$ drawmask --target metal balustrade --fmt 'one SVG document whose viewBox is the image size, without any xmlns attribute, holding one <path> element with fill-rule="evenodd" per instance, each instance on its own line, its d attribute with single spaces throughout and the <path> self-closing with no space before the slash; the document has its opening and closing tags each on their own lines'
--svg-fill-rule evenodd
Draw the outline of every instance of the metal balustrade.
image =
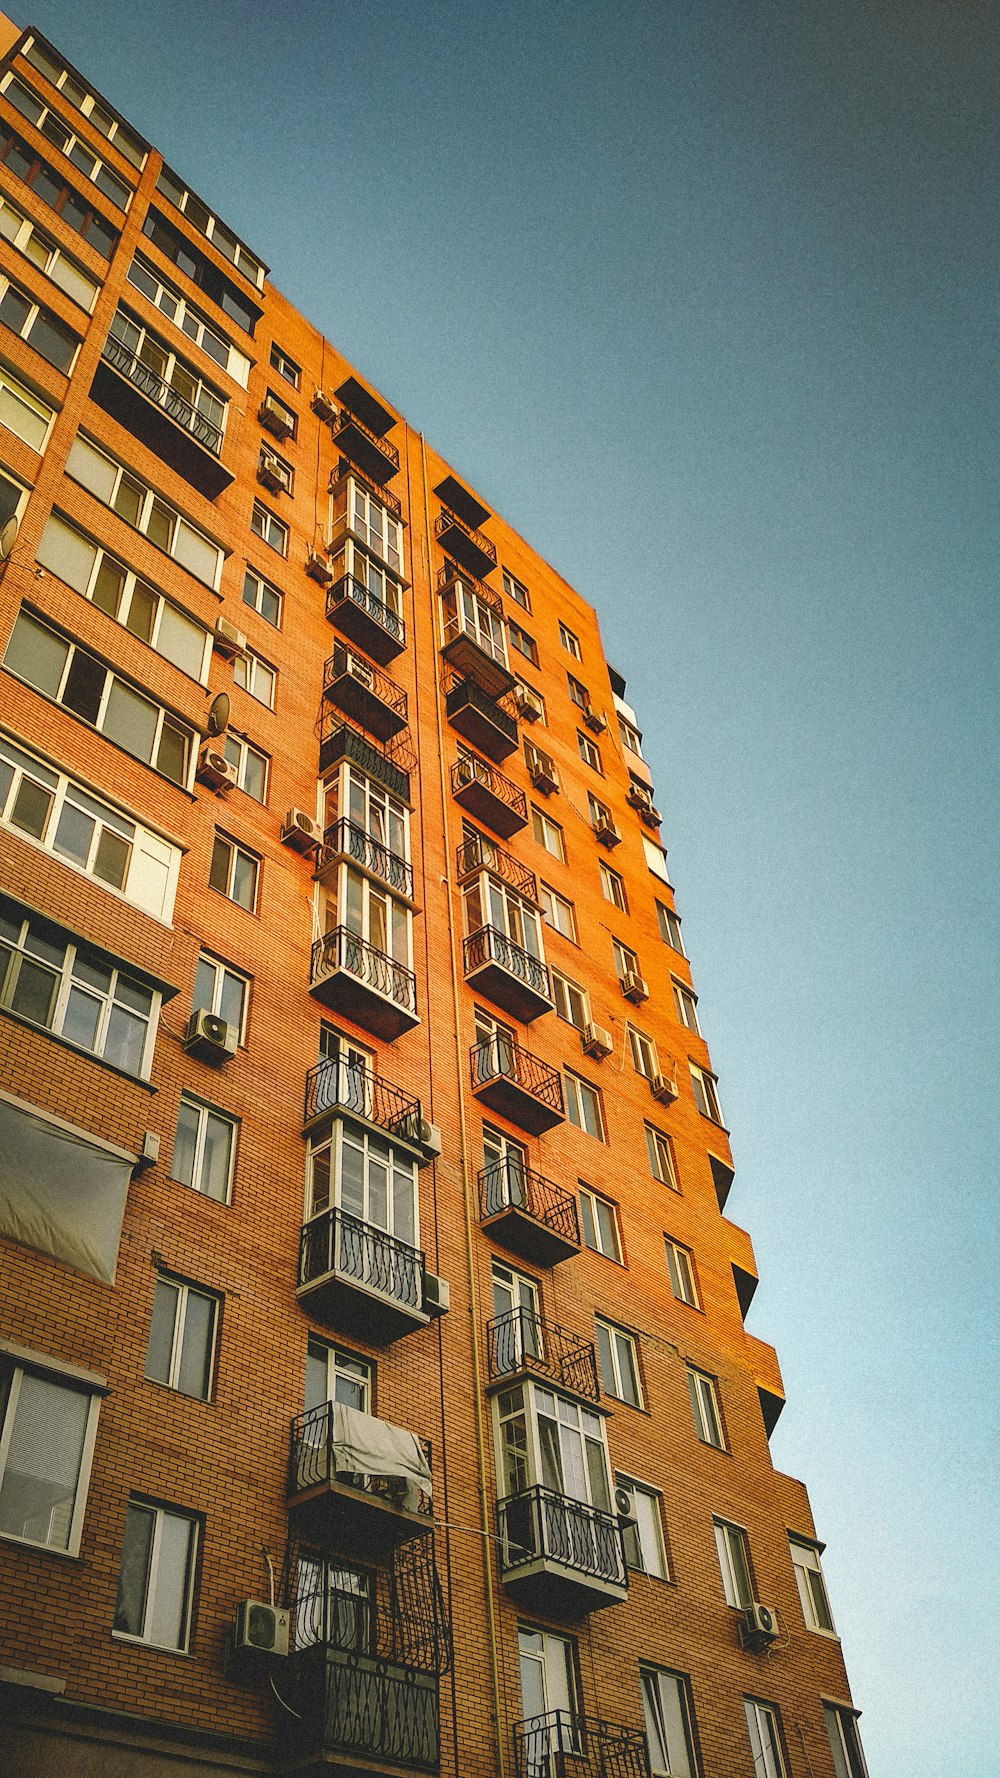
<svg viewBox="0 0 1000 1778">
<path fill-rule="evenodd" d="M 646 1736 L 642 1731 L 569 1711 L 556 1710 L 523 1720 L 514 1726 L 514 1778 L 590 1778 L 650 1778 L 650 1766 Z"/>
<path fill-rule="evenodd" d="M 360 983 L 388 999 L 416 1018 L 416 980 L 414 972 L 344 926 L 338 926 L 314 943 L 311 954 L 310 984 L 315 986 L 337 971 L 346 971 Z"/>
<path fill-rule="evenodd" d="M 376 480 L 394 475 L 398 472 L 400 464 L 398 449 L 388 440 L 380 436 L 348 409 L 343 407 L 333 426 L 333 438 L 349 456 L 356 454 L 363 468 Z"/>
<path fill-rule="evenodd" d="M 447 563 L 438 571 L 436 584 L 439 592 L 445 593 L 453 584 L 459 583 L 475 594 L 480 601 L 487 605 L 500 616 L 504 617 L 504 605 L 500 590 L 488 582 L 482 581 L 461 570 L 453 563 Z"/>
<path fill-rule="evenodd" d="M 522 1092 L 530 1096 L 560 1118 L 564 1115 L 562 1086 L 559 1072 L 507 1036 L 495 1036 L 472 1046 L 470 1053 L 472 1090 L 477 1091 L 499 1079 L 510 1083 Z"/>
<path fill-rule="evenodd" d="M 421 1117 L 421 1103 L 419 1099 L 362 1064 L 342 1058 L 332 1058 L 320 1062 L 307 1073 L 303 1122 L 308 1123 L 326 1114 L 337 1113 L 356 1116 L 368 1123 L 376 1125 L 390 1136 L 417 1143 Z"/>
<path fill-rule="evenodd" d="M 330 478 L 329 493 L 340 492 L 340 485 L 350 478 L 372 486 L 372 490 L 379 503 L 385 507 L 397 520 L 403 521 L 402 503 L 399 497 L 390 490 L 372 481 L 372 479 L 345 457 L 341 457 Z M 337 514 L 339 518 L 344 518 L 345 514 Z M 349 526 L 349 514 L 347 520 Z"/>
<path fill-rule="evenodd" d="M 523 1211 L 569 1246 L 580 1247 L 580 1236 L 577 1203 L 574 1196 L 528 1167 L 518 1153 L 509 1151 L 479 1172 L 481 1217 L 489 1219 L 510 1210 Z"/>
<path fill-rule="evenodd" d="M 221 429 L 196 408 L 113 335 L 109 333 L 102 346 L 102 357 L 172 420 L 215 456 L 220 454 L 223 435 Z"/>
<path fill-rule="evenodd" d="M 406 1503 L 407 1483 L 398 1478 L 381 1475 L 357 1474 L 338 1467 L 334 1436 L 333 1403 L 327 1402 L 292 1419 L 289 1482 L 290 1493 L 295 1494 L 330 1483 L 350 1488 L 388 1506 L 401 1507 Z M 430 1519 L 433 1510 L 431 1496 L 420 1488 L 416 1503 L 407 1509 Z M 429 1439 L 419 1441 L 429 1466 L 432 1452 Z"/>
<path fill-rule="evenodd" d="M 417 762 L 409 738 L 409 731 L 405 730 L 388 741 L 381 742 L 365 734 L 334 712 L 325 701 L 318 725 L 319 753 L 319 769 L 322 774 L 344 759 L 350 759 L 402 801 L 408 802 L 410 795 L 409 775 Z"/>
<path fill-rule="evenodd" d="M 474 574 L 482 575 L 491 571 L 497 564 L 496 547 L 485 534 L 468 525 L 449 509 L 444 509 L 435 520 L 435 534 L 443 547 Z"/>
<path fill-rule="evenodd" d="M 546 999 L 551 999 L 549 971 L 546 965 L 508 937 L 497 927 L 489 925 L 479 929 L 463 941 L 463 966 L 467 976 L 489 963 L 495 963 Z"/>
<path fill-rule="evenodd" d="M 465 754 L 453 764 L 451 774 L 452 792 L 458 802 L 504 837 L 527 825 L 528 816 L 526 799 L 523 792 L 492 765 L 472 754 Z"/>
<path fill-rule="evenodd" d="M 331 1273 L 389 1298 L 411 1310 L 422 1312 L 424 1304 L 425 1257 L 423 1252 L 338 1207 L 333 1207 L 304 1224 L 301 1230 L 298 1275 L 299 1286 L 307 1285 Z"/>
<path fill-rule="evenodd" d="M 347 601 L 375 623 L 395 642 L 401 647 L 405 646 L 405 625 L 403 620 L 377 595 L 350 574 L 345 574 L 327 591 L 326 606 L 326 617 L 335 621 L 338 609 Z"/>
<path fill-rule="evenodd" d="M 538 887 L 536 874 L 485 835 L 478 834 L 468 839 L 456 850 L 456 871 L 460 881 L 480 869 L 487 870 L 504 881 L 520 895 L 534 904 L 538 904 Z"/>
<path fill-rule="evenodd" d="M 617 1516 L 540 1485 L 498 1501 L 498 1530 L 501 1542 L 501 1565 L 505 1576 L 542 1559 L 579 1575 L 582 1580 L 627 1590 L 627 1573 L 622 1528 Z"/>
<path fill-rule="evenodd" d="M 316 876 L 322 875 L 330 865 L 345 859 L 355 863 L 395 893 L 409 900 L 413 899 L 414 880 L 412 866 L 403 858 L 375 839 L 360 826 L 345 816 L 324 830 L 323 842 L 316 865 Z"/>
<path fill-rule="evenodd" d="M 600 1394 L 595 1349 L 592 1343 L 541 1316 L 535 1311 L 522 1305 L 487 1322 L 488 1372 L 491 1381 L 501 1380 L 519 1372 L 527 1371 L 589 1400 L 598 1401 Z"/>
<path fill-rule="evenodd" d="M 374 665 L 339 642 L 324 664 L 323 694 L 383 743 L 406 726 L 408 706 L 406 691 Z"/>
</svg>

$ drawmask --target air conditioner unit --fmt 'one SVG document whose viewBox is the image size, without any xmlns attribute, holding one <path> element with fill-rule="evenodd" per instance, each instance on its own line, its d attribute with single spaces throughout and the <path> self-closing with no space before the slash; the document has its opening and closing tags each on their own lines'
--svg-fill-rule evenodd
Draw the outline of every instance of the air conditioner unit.
<svg viewBox="0 0 1000 1778">
<path fill-rule="evenodd" d="M 779 1633 L 777 1613 L 771 1608 L 754 1600 L 744 1613 L 745 1628 L 744 1633 L 746 1638 L 751 1644 L 764 1645 L 774 1641 Z"/>
<path fill-rule="evenodd" d="M 640 817 L 644 824 L 652 828 L 656 828 L 661 825 L 662 817 L 660 813 L 651 803 L 640 810 Z"/>
<path fill-rule="evenodd" d="M 327 558 L 313 549 L 308 555 L 305 566 L 306 573 L 320 584 L 325 586 L 331 583 L 333 576 Z"/>
<path fill-rule="evenodd" d="M 200 751 L 196 776 L 200 782 L 217 791 L 226 791 L 237 785 L 238 781 L 237 769 L 226 757 L 222 750 L 208 743 Z"/>
<path fill-rule="evenodd" d="M 352 654 L 346 654 L 344 661 L 344 667 L 351 677 L 367 688 L 371 689 L 373 685 L 373 669 L 359 657 Z"/>
<path fill-rule="evenodd" d="M 549 755 L 537 749 L 532 749 L 528 757 L 529 773 L 534 788 L 543 794 L 549 795 L 559 791 L 559 775 L 554 763 Z"/>
<path fill-rule="evenodd" d="M 633 1491 L 625 1486 L 616 1486 L 614 1493 L 614 1506 L 615 1512 L 620 1519 L 635 1520 L 635 1503 Z"/>
<path fill-rule="evenodd" d="M 334 403 L 324 391 L 318 388 L 314 392 L 311 404 L 313 412 L 325 422 L 332 422 L 336 416 L 336 408 Z"/>
<path fill-rule="evenodd" d="M 633 1003 L 639 1003 L 645 1001 L 649 996 L 648 986 L 643 978 L 633 971 L 628 971 L 621 980 L 621 990 L 624 997 Z"/>
<path fill-rule="evenodd" d="M 518 715 L 522 720 L 532 722 L 540 720 L 543 715 L 543 706 L 540 697 L 527 687 L 520 686 L 515 689 L 515 702 Z"/>
<path fill-rule="evenodd" d="M 651 806 L 652 798 L 652 793 L 650 789 L 635 782 L 631 782 L 626 793 L 626 799 L 632 807 L 640 811 L 647 809 Z"/>
<path fill-rule="evenodd" d="M 286 411 L 269 396 L 265 396 L 258 413 L 258 420 L 272 435 L 280 439 L 289 436 L 293 430 L 293 425 Z"/>
<path fill-rule="evenodd" d="M 426 1119 L 421 1119 L 419 1125 L 419 1141 L 428 1159 L 435 1158 L 441 1155 L 442 1149 L 442 1138 L 440 1128 Z"/>
<path fill-rule="evenodd" d="M 676 1077 L 668 1078 L 658 1074 L 652 1077 L 650 1081 L 650 1089 L 653 1097 L 662 1104 L 671 1104 L 678 1096 Z"/>
<path fill-rule="evenodd" d="M 595 1024 L 587 1024 L 581 1035 L 582 1050 L 592 1058 L 599 1060 L 611 1055 L 614 1047 L 612 1035 L 607 1029 Z"/>
<path fill-rule="evenodd" d="M 318 823 L 302 809 L 291 808 L 286 813 L 280 829 L 280 842 L 304 854 L 313 853 L 322 842 L 322 830 Z"/>
<path fill-rule="evenodd" d="M 191 1014 L 183 1044 L 186 1051 L 201 1056 L 205 1061 L 221 1062 L 237 1052 L 239 1034 L 237 1026 L 206 1010 L 200 1009 Z"/>
<path fill-rule="evenodd" d="M 240 631 L 232 622 L 225 618 L 217 617 L 213 635 L 213 645 L 226 659 L 247 652 L 247 638 L 245 633 Z"/>
<path fill-rule="evenodd" d="M 272 492 L 287 491 L 288 483 L 288 474 L 284 467 L 269 456 L 265 455 L 260 458 L 258 469 L 258 480 Z"/>
<path fill-rule="evenodd" d="M 607 727 L 607 720 L 605 716 L 588 703 L 583 709 L 583 720 L 586 726 L 594 733 L 602 733 Z"/>
<path fill-rule="evenodd" d="M 607 848 L 611 849 L 621 841 L 621 834 L 609 816 L 601 816 L 594 823 L 594 830 L 597 840 Z"/>
<path fill-rule="evenodd" d="M 256 1653 L 283 1656 L 287 1655 L 289 1644 L 289 1611 L 254 1599 L 241 1601 L 237 1608 L 233 1638 L 234 1653 L 250 1650 Z"/>
<path fill-rule="evenodd" d="M 424 1295 L 424 1311 L 434 1318 L 448 1313 L 450 1306 L 450 1290 L 447 1280 L 428 1272 L 425 1276 Z"/>
</svg>

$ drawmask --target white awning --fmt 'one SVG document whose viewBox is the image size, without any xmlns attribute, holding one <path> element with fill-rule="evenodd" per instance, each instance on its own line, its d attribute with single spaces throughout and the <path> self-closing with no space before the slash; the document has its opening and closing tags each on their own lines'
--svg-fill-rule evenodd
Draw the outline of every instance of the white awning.
<svg viewBox="0 0 1000 1778">
<path fill-rule="evenodd" d="M 418 1509 L 420 1490 L 429 1498 L 432 1491 L 431 1470 L 421 1442 L 413 1433 L 343 1404 L 331 1403 L 333 1460 L 338 1470 L 404 1479 L 407 1484 L 405 1507 L 412 1512 Z"/>
<path fill-rule="evenodd" d="M 0 1234 L 58 1260 L 105 1283 L 113 1285 L 128 1183 L 135 1157 L 91 1137 L 85 1132 L 3 1095 L 0 1099 Z"/>
</svg>

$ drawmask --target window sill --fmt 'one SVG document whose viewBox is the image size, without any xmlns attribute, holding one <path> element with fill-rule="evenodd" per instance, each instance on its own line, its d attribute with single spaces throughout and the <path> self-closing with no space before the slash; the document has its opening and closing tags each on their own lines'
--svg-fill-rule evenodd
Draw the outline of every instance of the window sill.
<svg viewBox="0 0 1000 1778">
<path fill-rule="evenodd" d="M 63 1561 L 71 1561 L 80 1563 L 84 1560 L 78 1550 L 64 1550 L 17 1536 L 17 1534 L 9 1532 L 0 1532 L 0 1543 L 9 1544 L 19 1549 L 28 1550 Z"/>
<path fill-rule="evenodd" d="M 94 1053 L 84 1049 L 45 1027 L 39 1025 L 6 1007 L 0 1007 L 0 1014 L 25 1029 L 41 1035 L 71 1053 L 94 1064 L 152 1095 L 160 1090 L 147 1079 L 140 1077 Z"/>
<path fill-rule="evenodd" d="M 154 1654 L 164 1654 L 188 1660 L 195 1659 L 193 1651 L 169 1646 L 156 1644 L 128 1634 L 112 1630 L 111 1635 L 112 1640 L 124 1646 L 146 1650 Z"/>
</svg>

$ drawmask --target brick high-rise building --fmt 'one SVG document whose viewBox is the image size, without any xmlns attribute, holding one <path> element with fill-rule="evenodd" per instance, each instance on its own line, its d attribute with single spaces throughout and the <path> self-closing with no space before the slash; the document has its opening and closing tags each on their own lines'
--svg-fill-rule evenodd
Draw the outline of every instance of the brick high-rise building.
<svg viewBox="0 0 1000 1778">
<path fill-rule="evenodd" d="M 0 1041 L 0 1220 L 4 1284 L 0 1325 L 0 1766 L 14 1778 L 335 1771 L 468 1778 L 861 1778 L 863 1758 L 804 1487 L 771 1467 L 767 1439 L 783 1401 L 775 1353 L 743 1328 L 757 1280 L 750 1238 L 723 1215 L 733 1169 L 635 717 L 603 654 L 595 614 L 275 289 L 259 259 L 44 37 L 0 25 Z"/>
</svg>

